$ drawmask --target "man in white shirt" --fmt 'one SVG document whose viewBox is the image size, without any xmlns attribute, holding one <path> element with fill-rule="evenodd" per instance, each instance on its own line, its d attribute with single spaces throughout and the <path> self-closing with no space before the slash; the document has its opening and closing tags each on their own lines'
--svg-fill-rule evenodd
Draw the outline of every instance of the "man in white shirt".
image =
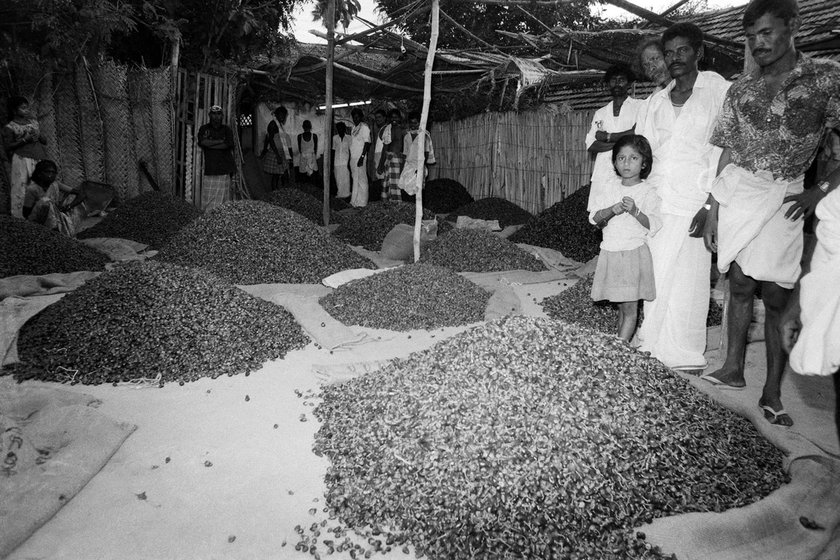
<svg viewBox="0 0 840 560">
<path fill-rule="evenodd" d="M 350 167 L 352 178 L 352 188 L 351 205 L 357 207 L 367 206 L 369 185 L 368 181 L 366 159 L 371 141 L 370 129 L 364 121 L 364 112 L 357 107 L 350 112 L 354 125 L 351 132 L 350 157 Z"/>
<path fill-rule="evenodd" d="M 350 137 L 347 133 L 345 122 L 338 121 L 335 126 L 336 133 L 333 137 L 332 142 L 334 174 L 337 186 L 337 198 L 349 199 L 351 195 L 351 178 L 349 166 L 350 162 L 350 151 L 351 141 Z"/>
<path fill-rule="evenodd" d="M 615 176 L 611 158 L 612 149 L 616 141 L 624 135 L 633 134 L 638 112 L 645 102 L 627 96 L 629 89 L 635 78 L 629 67 L 622 65 L 614 65 L 607 70 L 603 80 L 610 90 L 612 101 L 595 112 L 592 124 L 585 140 L 588 151 L 596 156 L 591 179 L 590 201 L 600 200 L 605 187 Z M 590 212 L 598 210 L 603 207 L 587 207 Z"/>
<path fill-rule="evenodd" d="M 708 208 L 706 202 L 722 150 L 709 142 L 729 84 L 718 73 L 698 71 L 698 62 L 704 55 L 702 31 L 692 23 L 680 23 L 667 28 L 662 37 L 664 57 L 673 81 L 650 98 L 646 117 L 640 131 L 652 145 L 654 160 L 650 180 L 658 185 L 661 202 L 662 229 L 650 242 L 657 296 L 654 302 L 645 302 L 644 321 L 637 335 L 640 349 L 648 352 L 666 365 L 675 369 L 698 370 L 705 368 L 706 324 L 710 295 L 711 254 L 705 249 L 702 236 Z"/>
</svg>

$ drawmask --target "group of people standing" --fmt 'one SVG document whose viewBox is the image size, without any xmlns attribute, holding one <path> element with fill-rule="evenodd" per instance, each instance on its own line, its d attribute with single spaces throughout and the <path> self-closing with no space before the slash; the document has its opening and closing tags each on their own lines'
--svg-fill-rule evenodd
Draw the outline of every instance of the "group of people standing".
<svg viewBox="0 0 840 560">
<path fill-rule="evenodd" d="M 640 46 L 639 64 L 658 88 L 645 101 L 627 95 L 634 76 L 628 67 L 613 67 L 604 75 L 613 101 L 596 113 L 586 141 L 588 150 L 596 155 L 589 200 L 590 221 L 605 230 L 591 296 L 597 300 L 605 299 L 620 303 L 618 335 L 672 368 L 702 372 L 705 368 L 706 322 L 709 306 L 712 253 L 716 253 L 719 273 L 729 273 L 729 298 L 727 356 L 722 368 L 701 377 L 717 386 L 744 388 L 744 360 L 754 298 L 759 288 L 765 309 L 766 381 L 758 404 L 769 422 L 789 427 L 794 422 L 781 403 L 781 381 L 793 337 L 783 344 L 783 315 L 802 272 L 803 222 L 818 206 L 827 217 L 840 179 L 840 167 L 806 190 L 802 181 L 827 133 L 840 125 L 840 64 L 806 57 L 793 44 L 801 22 L 796 0 L 752 0 L 744 12 L 743 27 L 756 69 L 729 83 L 717 73 L 698 69 L 704 56 L 703 31 L 691 23 L 674 24 L 663 33 L 660 42 L 648 41 Z M 823 328 L 835 328 L 833 335 L 823 332 L 821 344 L 808 337 L 810 352 L 819 352 L 818 366 L 791 363 L 802 372 L 839 376 L 840 356 L 836 313 L 840 303 L 833 301 L 834 316 L 822 313 Z M 638 300 L 644 300 L 644 319 L 635 333 Z M 826 260 L 840 252 L 839 245 L 822 253 Z M 819 242 L 838 242 L 828 232 Z M 810 320 L 803 309 L 804 333 Z M 840 222 L 840 214 L 827 219 Z"/>
<path fill-rule="evenodd" d="M 368 124 L 364 111 L 357 106 L 351 110 L 352 127 L 343 121 L 336 122 L 333 127 L 332 148 L 333 175 L 336 187 L 336 197 L 347 200 L 352 206 L 361 207 L 374 200 L 402 201 L 404 191 L 410 195 L 416 192 L 416 178 L 418 166 L 420 113 L 410 112 L 405 124 L 400 110 L 392 109 L 388 112 L 381 108 L 374 112 L 372 126 Z M 312 131 L 312 121 L 304 120 L 302 124 L 303 132 L 297 135 L 296 144 L 287 130 L 288 109 L 280 105 L 273 113 L 274 119 L 268 124 L 261 153 L 263 170 L 272 177 L 271 189 L 275 190 L 285 183 L 292 184 L 299 181 L 319 183 L 319 136 Z M 436 163 L 430 135 L 426 132 L 423 158 L 424 176 L 427 172 L 425 167 Z M 297 145 L 297 159 L 294 153 Z"/>
</svg>

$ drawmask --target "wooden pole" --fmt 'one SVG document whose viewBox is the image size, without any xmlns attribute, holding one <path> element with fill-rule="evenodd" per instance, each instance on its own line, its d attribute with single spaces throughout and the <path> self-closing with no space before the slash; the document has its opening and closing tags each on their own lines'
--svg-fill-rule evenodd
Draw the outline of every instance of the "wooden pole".
<svg viewBox="0 0 840 560">
<path fill-rule="evenodd" d="M 422 195 L 422 189 L 425 177 L 425 150 L 426 132 L 431 95 L 432 72 L 439 31 L 439 21 L 440 17 L 439 0 L 432 0 L 431 25 L 431 36 L 426 60 L 424 78 L 424 95 L 418 136 L 419 142 L 419 147 L 417 155 L 417 187 L 415 210 L 415 223 L 413 244 L 414 248 L 414 262 L 418 262 L 420 258 L 420 238 L 423 214 Z"/>
<path fill-rule="evenodd" d="M 324 135 L 326 136 L 324 145 L 323 186 L 323 222 L 324 226 L 329 226 L 330 208 L 329 200 L 332 169 L 332 154 L 333 84 L 335 37 L 334 33 L 336 0 L 328 0 L 326 19 L 327 35 L 327 55 L 325 80 L 326 84 L 325 97 L 325 118 Z"/>
</svg>

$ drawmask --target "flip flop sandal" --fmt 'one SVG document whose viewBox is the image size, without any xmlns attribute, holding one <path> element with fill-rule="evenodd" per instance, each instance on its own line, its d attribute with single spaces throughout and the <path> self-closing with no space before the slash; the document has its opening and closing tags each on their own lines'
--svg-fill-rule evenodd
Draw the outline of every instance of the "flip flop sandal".
<svg viewBox="0 0 840 560">
<path fill-rule="evenodd" d="M 709 374 L 700 376 L 700 379 L 704 380 L 710 383 L 720 389 L 737 391 L 745 389 L 746 385 L 742 386 L 734 386 L 724 382 L 714 377 Z"/>
<path fill-rule="evenodd" d="M 762 410 L 764 411 L 764 415 L 768 422 L 774 425 L 778 425 L 784 427 L 792 427 L 792 419 L 783 407 L 780 411 L 776 411 L 767 405 L 759 405 Z M 787 416 L 791 421 L 790 425 L 780 423 L 779 420 L 782 416 Z"/>
</svg>

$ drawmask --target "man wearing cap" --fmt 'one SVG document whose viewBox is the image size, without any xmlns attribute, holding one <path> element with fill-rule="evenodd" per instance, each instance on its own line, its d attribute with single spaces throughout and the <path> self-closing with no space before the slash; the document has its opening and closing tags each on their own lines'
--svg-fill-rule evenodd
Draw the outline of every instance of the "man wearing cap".
<svg viewBox="0 0 840 560">
<path fill-rule="evenodd" d="M 201 207 L 203 211 L 208 211 L 230 199 L 230 190 L 232 182 L 232 176 L 236 171 L 232 150 L 234 144 L 233 133 L 230 127 L 222 123 L 223 118 L 222 107 L 215 105 L 210 108 L 209 115 L 209 123 L 202 125 L 198 132 L 198 144 L 202 148 L 204 156 L 204 166 L 203 179 L 201 187 Z"/>
</svg>

